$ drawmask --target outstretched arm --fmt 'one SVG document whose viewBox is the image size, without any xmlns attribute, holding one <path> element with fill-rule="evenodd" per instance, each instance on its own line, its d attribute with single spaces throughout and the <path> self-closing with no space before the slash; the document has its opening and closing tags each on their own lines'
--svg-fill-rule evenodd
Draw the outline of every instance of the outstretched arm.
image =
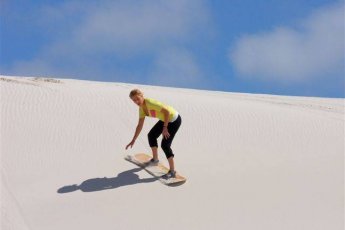
<svg viewBox="0 0 345 230">
<path fill-rule="evenodd" d="M 139 118 L 138 125 L 137 125 L 135 133 L 133 139 L 135 141 L 139 135 L 143 127 L 145 119 L 145 117 L 141 118 Z"/>
<path fill-rule="evenodd" d="M 135 133 L 133 138 L 131 142 L 126 146 L 126 151 L 130 145 L 131 149 L 134 144 L 142 129 L 145 119 L 145 117 L 142 118 L 139 118 L 138 125 L 137 125 Z"/>
</svg>

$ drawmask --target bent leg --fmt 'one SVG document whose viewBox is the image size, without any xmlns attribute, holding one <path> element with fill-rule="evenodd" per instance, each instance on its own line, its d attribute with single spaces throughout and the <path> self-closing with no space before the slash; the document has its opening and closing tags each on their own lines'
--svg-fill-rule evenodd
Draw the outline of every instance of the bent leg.
<svg viewBox="0 0 345 230">
<path fill-rule="evenodd" d="M 182 122 L 182 120 L 180 116 L 179 116 L 177 120 L 175 122 L 171 123 L 168 124 L 168 131 L 170 135 L 170 137 L 166 139 L 166 138 L 163 137 L 162 141 L 161 146 L 165 154 L 167 159 L 168 159 L 169 165 L 171 171 L 175 171 L 174 160 L 174 154 L 171 148 L 171 145 L 175 135 L 177 132 Z"/>
<path fill-rule="evenodd" d="M 158 158 L 158 146 L 157 139 L 160 135 L 162 132 L 164 123 L 160 121 L 158 121 L 153 127 L 148 134 L 148 138 L 149 144 L 152 150 L 153 157 L 156 161 Z"/>
</svg>

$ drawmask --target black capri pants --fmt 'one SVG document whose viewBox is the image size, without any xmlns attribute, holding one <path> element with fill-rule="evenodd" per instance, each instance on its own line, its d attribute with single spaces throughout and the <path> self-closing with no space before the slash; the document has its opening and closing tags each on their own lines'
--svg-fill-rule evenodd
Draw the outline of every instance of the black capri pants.
<svg viewBox="0 0 345 230">
<path fill-rule="evenodd" d="M 170 137 L 166 139 L 164 136 L 162 139 L 161 146 L 167 158 L 173 157 L 174 156 L 173 152 L 171 148 L 171 145 L 175 135 L 177 132 L 182 122 L 181 116 L 179 114 L 178 117 L 174 122 L 169 122 L 167 127 L 170 135 Z M 153 127 L 148 134 L 148 138 L 150 147 L 158 147 L 157 139 L 162 133 L 164 125 L 164 121 L 159 120 Z"/>
</svg>

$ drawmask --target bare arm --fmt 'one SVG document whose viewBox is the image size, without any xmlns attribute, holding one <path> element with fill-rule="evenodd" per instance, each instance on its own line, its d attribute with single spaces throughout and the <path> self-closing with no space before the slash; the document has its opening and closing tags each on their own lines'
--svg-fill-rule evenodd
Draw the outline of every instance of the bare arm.
<svg viewBox="0 0 345 230">
<path fill-rule="evenodd" d="M 135 133 L 133 139 L 135 141 L 139 135 L 143 127 L 145 119 L 145 117 L 141 118 L 139 118 L 138 125 L 137 125 Z"/>
<path fill-rule="evenodd" d="M 164 127 L 167 127 L 168 125 L 169 120 L 169 116 L 170 114 L 168 110 L 164 108 L 162 108 L 161 111 L 164 115 Z"/>
<path fill-rule="evenodd" d="M 141 118 L 139 118 L 138 125 L 137 125 L 135 133 L 133 138 L 131 142 L 126 146 L 126 151 L 128 148 L 129 147 L 133 148 L 131 147 L 134 145 L 135 141 L 139 135 L 142 129 L 144 123 L 145 117 Z"/>
<path fill-rule="evenodd" d="M 168 130 L 167 126 L 168 128 L 169 116 L 170 114 L 168 110 L 163 108 L 162 107 L 161 112 L 164 113 L 164 124 L 163 133 L 162 131 L 163 136 L 167 139 L 171 136 L 170 135 L 168 131 Z"/>
</svg>

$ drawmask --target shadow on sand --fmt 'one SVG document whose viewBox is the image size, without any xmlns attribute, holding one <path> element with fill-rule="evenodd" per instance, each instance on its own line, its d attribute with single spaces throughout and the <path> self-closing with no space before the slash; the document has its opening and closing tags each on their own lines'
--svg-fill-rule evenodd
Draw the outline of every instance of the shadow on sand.
<svg viewBox="0 0 345 230">
<path fill-rule="evenodd" d="M 83 182 L 79 185 L 76 184 L 72 185 L 65 186 L 57 190 L 57 193 L 67 193 L 76 191 L 80 189 L 81 191 L 86 192 L 93 192 L 100 191 L 108 189 L 114 189 L 119 187 L 137 184 L 142 183 L 148 183 L 153 182 L 157 180 L 156 178 L 152 178 L 140 179 L 138 175 L 134 173 L 136 172 L 140 172 L 141 168 L 136 168 L 129 170 L 118 174 L 117 177 L 109 178 L 103 177 L 105 178 L 97 178 L 89 179 Z"/>
</svg>

